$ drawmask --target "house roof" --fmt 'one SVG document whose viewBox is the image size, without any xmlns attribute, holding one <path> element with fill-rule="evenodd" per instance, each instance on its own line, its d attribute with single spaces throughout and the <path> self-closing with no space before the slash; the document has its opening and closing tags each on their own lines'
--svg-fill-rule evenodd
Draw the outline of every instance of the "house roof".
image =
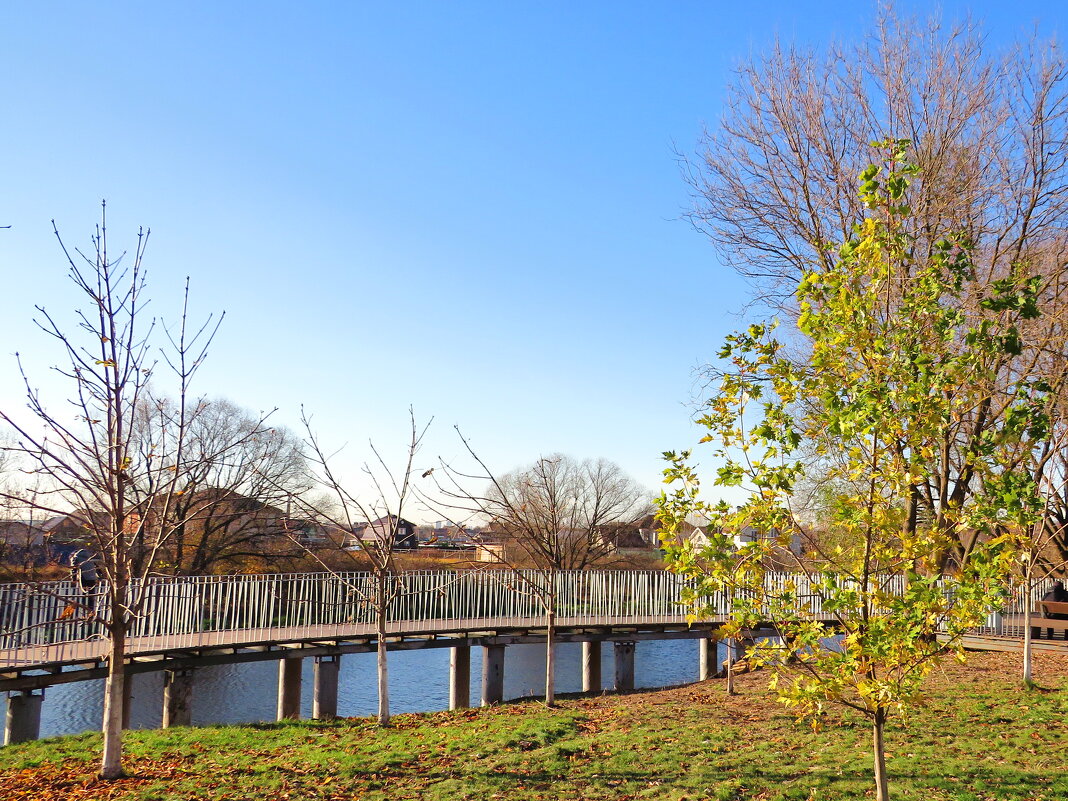
<svg viewBox="0 0 1068 801">
<path fill-rule="evenodd" d="M 357 530 L 368 527 L 374 527 L 379 528 L 393 525 L 395 520 L 398 528 L 405 527 L 416 528 L 415 524 L 403 518 L 399 518 L 395 515 L 391 514 L 373 521 L 356 526 Z"/>
<path fill-rule="evenodd" d="M 53 531 L 62 526 L 68 524 L 76 526 L 80 528 L 84 528 L 86 524 L 86 520 L 75 514 L 69 514 L 67 515 L 58 515 L 48 519 L 39 527 L 44 531 L 49 532 Z"/>
</svg>

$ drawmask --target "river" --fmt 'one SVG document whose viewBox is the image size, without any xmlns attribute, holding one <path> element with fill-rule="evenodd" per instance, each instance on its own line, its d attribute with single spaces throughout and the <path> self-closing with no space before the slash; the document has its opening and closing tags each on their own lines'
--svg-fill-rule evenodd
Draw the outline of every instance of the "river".
<svg viewBox="0 0 1068 801">
<path fill-rule="evenodd" d="M 198 668 L 195 678 L 192 715 L 194 725 L 271 721 L 275 719 L 278 661 Z M 391 709 L 394 713 L 436 711 L 448 708 L 449 648 L 391 652 L 389 656 Z M 103 680 L 59 685 L 46 690 L 42 712 L 41 737 L 78 733 L 100 728 L 103 703 Z M 696 640 L 638 641 L 635 651 L 635 679 L 637 687 L 657 687 L 696 682 L 698 674 L 698 645 Z M 338 714 L 345 717 L 373 715 L 377 709 L 375 653 L 343 655 L 339 680 Z M 505 698 L 544 694 L 545 653 L 542 645 L 510 645 L 505 652 Z M 158 728 L 162 722 L 162 672 L 134 675 L 131 728 Z M 557 646 L 556 683 L 558 693 L 581 691 L 581 644 L 563 643 Z M 304 659 L 301 717 L 311 717 L 312 659 Z M 481 648 L 473 647 L 471 657 L 471 700 L 478 703 L 481 679 Z M 602 647 L 602 673 L 606 687 L 610 687 L 615 673 L 611 644 Z"/>
</svg>

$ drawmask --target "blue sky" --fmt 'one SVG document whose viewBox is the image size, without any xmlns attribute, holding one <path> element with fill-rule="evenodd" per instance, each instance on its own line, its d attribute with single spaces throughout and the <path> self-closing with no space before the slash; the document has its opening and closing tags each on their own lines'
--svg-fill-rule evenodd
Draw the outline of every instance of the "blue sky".
<svg viewBox="0 0 1068 801">
<path fill-rule="evenodd" d="M 340 463 L 353 476 L 371 438 L 385 453 L 402 453 L 408 407 L 434 423 L 418 461 L 458 457 L 457 424 L 492 468 L 501 472 L 553 452 L 610 458 L 651 489 L 659 489 L 660 451 L 691 446 L 698 434 L 689 421 L 695 368 L 711 358 L 748 298 L 745 284 L 719 265 L 712 247 L 680 217 L 690 202 L 674 152 L 693 153 L 704 125 L 715 125 L 732 65 L 775 38 L 819 46 L 832 38 L 856 39 L 870 26 L 874 4 L 797 2 L 371 3 L 22 3 L 6 3 L 0 37 L 4 115 L 0 131 L 0 225 L 0 264 L 6 280 L 0 327 L 0 401 L 6 409 L 23 403 L 12 353 L 20 350 L 37 383 L 59 404 L 63 394 L 46 373 L 59 354 L 30 324 L 35 302 L 66 320 L 75 306 L 49 220 L 54 217 L 69 243 L 85 245 L 106 197 L 112 243 L 132 245 L 138 224 L 153 229 L 147 260 L 154 313 L 173 320 L 183 279 L 189 275 L 195 312 L 226 310 L 226 318 L 196 389 L 257 409 L 277 408 L 276 421 L 296 427 L 303 403 L 323 440 L 344 448 Z M 942 3 L 949 20 L 968 12 L 985 21 L 994 45 L 1033 28 L 1055 35 L 1066 20 L 1060 4 L 1022 1 L 1011 4 Z M 928 4 L 898 3 L 905 14 Z"/>
</svg>

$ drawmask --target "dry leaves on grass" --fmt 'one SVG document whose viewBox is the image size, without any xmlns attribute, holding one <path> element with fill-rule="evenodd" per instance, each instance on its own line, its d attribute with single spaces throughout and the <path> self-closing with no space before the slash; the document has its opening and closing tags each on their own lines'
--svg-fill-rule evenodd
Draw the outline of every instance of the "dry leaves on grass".
<svg viewBox="0 0 1068 801">
<path fill-rule="evenodd" d="M 124 798 L 130 790 L 150 782 L 160 781 L 179 782 L 194 775 L 182 758 L 171 761 L 139 761 L 137 774 L 113 781 L 103 781 L 96 774 L 96 765 L 82 760 L 68 760 L 59 764 L 51 764 L 14 771 L 0 772 L 0 798 L 16 801 L 104 801 Z"/>
</svg>

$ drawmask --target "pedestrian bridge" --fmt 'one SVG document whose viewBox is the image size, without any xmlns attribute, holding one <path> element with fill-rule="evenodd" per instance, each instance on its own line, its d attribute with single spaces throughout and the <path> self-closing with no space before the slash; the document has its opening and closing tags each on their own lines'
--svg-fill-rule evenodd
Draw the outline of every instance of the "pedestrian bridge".
<svg viewBox="0 0 1068 801">
<path fill-rule="evenodd" d="M 470 646 L 482 646 L 482 704 L 503 701 L 504 648 L 509 644 L 546 641 L 551 608 L 555 640 L 583 642 L 583 688 L 600 691 L 601 643 L 611 643 L 615 656 L 615 689 L 634 688 L 634 644 L 645 639 L 699 639 L 699 674 L 703 679 L 716 672 L 715 630 L 724 622 L 727 609 L 723 598 L 713 599 L 711 615 L 689 622 L 683 599 L 688 580 L 664 571 L 583 571 L 550 573 L 542 571 L 472 570 L 407 572 L 391 576 L 385 584 L 389 602 L 380 621 L 376 576 L 364 573 L 181 577 L 157 577 L 129 588 L 134 609 L 126 644 L 126 674 L 165 670 L 164 724 L 187 723 L 194 668 L 207 665 L 270 660 L 279 660 L 278 718 L 297 716 L 300 696 L 300 668 L 303 658 L 315 658 L 315 717 L 336 715 L 337 670 L 341 655 L 376 650 L 381 629 L 388 650 L 451 647 L 450 706 L 469 706 Z M 33 734 L 43 690 L 51 685 L 104 677 L 109 640 L 103 622 L 109 589 L 101 583 L 89 590 L 71 582 L 0 585 L 0 691 L 10 692 L 8 738 L 12 739 L 12 716 L 18 737 Z M 1015 608 L 994 616 L 976 635 L 1004 644 L 1023 634 Z M 817 594 L 809 592 L 804 575 L 772 574 L 766 579 L 774 585 L 792 583 L 808 614 L 824 617 Z"/>
<path fill-rule="evenodd" d="M 719 615 L 690 626 L 681 597 L 687 581 L 664 571 L 597 571 L 563 572 L 496 570 L 404 572 L 387 578 L 385 591 L 389 601 L 380 620 L 376 576 L 368 573 L 338 573 L 201 577 L 158 577 L 130 587 L 129 600 L 134 609 L 126 642 L 125 674 L 164 671 L 164 726 L 188 723 L 195 668 L 210 665 L 272 660 L 279 661 L 278 718 L 294 717 L 299 713 L 301 668 L 304 658 L 315 659 L 313 716 L 327 718 L 336 715 L 338 665 L 342 655 L 377 650 L 380 632 L 388 650 L 451 647 L 450 707 L 469 706 L 470 646 L 482 646 L 482 704 L 503 701 L 504 653 L 506 645 L 546 641 L 551 608 L 555 641 L 584 643 L 583 687 L 601 691 L 601 646 L 611 642 L 615 656 L 615 688 L 634 688 L 634 645 L 640 640 L 688 638 L 701 639 L 702 678 L 715 671 L 715 648 L 709 636 L 725 619 Z M 35 738 L 44 690 L 52 685 L 105 677 L 107 670 L 108 636 L 103 623 L 108 607 L 108 587 L 101 583 L 89 591 L 73 582 L 0 585 L 0 690 L 9 692 L 7 741 Z"/>
<path fill-rule="evenodd" d="M 221 651 L 296 649 L 366 645 L 377 640 L 379 622 L 375 575 L 367 573 L 179 577 L 160 577 L 131 586 L 129 596 L 136 609 L 127 638 L 127 655 L 132 663 L 159 661 Z M 390 577 L 384 627 L 391 648 L 457 637 L 517 636 L 545 628 L 550 605 L 562 638 L 578 630 L 687 628 L 686 610 L 680 599 L 686 579 L 663 571 L 592 571 L 547 573 L 541 571 L 475 570 L 408 572 Z M 44 583 L 0 585 L 0 690 L 20 689 L 35 683 L 31 676 L 38 673 L 37 686 L 73 679 L 62 676 L 105 660 L 108 634 L 102 622 L 107 612 L 107 587 L 101 583 L 88 592 L 73 582 Z"/>
</svg>

